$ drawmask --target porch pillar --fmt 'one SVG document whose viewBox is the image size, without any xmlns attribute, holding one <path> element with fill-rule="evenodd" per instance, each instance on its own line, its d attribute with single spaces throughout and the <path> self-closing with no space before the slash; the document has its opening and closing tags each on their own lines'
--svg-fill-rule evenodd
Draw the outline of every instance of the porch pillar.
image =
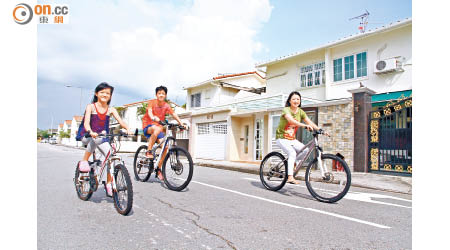
<svg viewBox="0 0 450 250">
<path fill-rule="evenodd" d="M 352 94 L 353 103 L 354 125 L 354 155 L 353 153 L 354 171 L 357 172 L 368 172 L 368 117 L 372 107 L 371 100 L 371 96 L 376 92 L 366 87 L 360 87 L 356 89 L 347 90 Z"/>
</svg>

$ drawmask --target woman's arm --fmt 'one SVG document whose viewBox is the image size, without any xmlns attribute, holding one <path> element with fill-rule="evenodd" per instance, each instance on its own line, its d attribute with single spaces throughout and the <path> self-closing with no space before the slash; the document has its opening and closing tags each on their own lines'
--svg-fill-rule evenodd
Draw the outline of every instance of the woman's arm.
<svg viewBox="0 0 450 250">
<path fill-rule="evenodd" d="M 305 121 L 305 123 L 309 125 L 316 130 L 319 130 L 320 128 L 306 116 L 303 120 Z"/>
<path fill-rule="evenodd" d="M 312 126 L 299 122 L 295 119 L 289 114 L 285 114 L 284 116 L 287 121 L 291 124 L 293 124 L 299 127 L 303 127 L 309 129 L 309 130 L 312 129 Z"/>
<path fill-rule="evenodd" d="M 127 131 L 129 135 L 131 131 L 130 130 L 128 126 L 121 118 L 117 111 L 114 107 L 111 107 L 111 112 L 116 120 L 117 120 L 120 125 L 127 130 Z"/>
<path fill-rule="evenodd" d="M 320 130 L 320 128 L 313 122 L 307 117 L 305 118 L 304 119 L 305 123 L 306 123 L 312 127 L 316 130 Z M 328 132 L 326 131 L 324 131 L 324 135 L 329 136 L 330 136 Z"/>
</svg>

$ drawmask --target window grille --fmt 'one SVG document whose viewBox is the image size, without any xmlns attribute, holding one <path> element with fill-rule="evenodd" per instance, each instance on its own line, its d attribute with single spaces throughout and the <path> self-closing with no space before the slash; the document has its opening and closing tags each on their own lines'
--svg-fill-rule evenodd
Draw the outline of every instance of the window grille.
<svg viewBox="0 0 450 250">
<path fill-rule="evenodd" d="M 207 123 L 201 123 L 197 125 L 198 127 L 198 129 L 197 134 L 200 135 L 205 134 L 209 134 L 209 124 Z"/>
<path fill-rule="evenodd" d="M 227 134 L 227 124 L 221 123 L 219 124 L 214 124 L 212 125 L 214 133 L 217 134 Z"/>
</svg>

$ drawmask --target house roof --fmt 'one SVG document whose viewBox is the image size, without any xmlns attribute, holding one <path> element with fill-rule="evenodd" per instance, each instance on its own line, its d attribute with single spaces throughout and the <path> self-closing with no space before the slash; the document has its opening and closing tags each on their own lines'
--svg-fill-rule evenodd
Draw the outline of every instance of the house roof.
<svg viewBox="0 0 450 250">
<path fill-rule="evenodd" d="M 225 74 L 220 76 L 214 77 L 205 81 L 198 83 L 192 85 L 187 87 L 183 87 L 184 90 L 190 89 L 191 88 L 198 87 L 203 85 L 210 84 L 215 81 L 224 79 L 228 78 L 244 76 L 254 74 L 258 76 L 262 79 L 266 79 L 260 75 L 257 71 L 253 71 L 251 72 L 247 72 L 231 74 Z"/>
<path fill-rule="evenodd" d="M 63 124 L 59 124 L 59 127 L 62 128 L 63 126 Z"/>
<path fill-rule="evenodd" d="M 152 99 L 148 99 L 146 100 L 145 100 L 137 102 L 126 104 L 122 105 L 125 107 L 128 107 L 137 105 L 139 104 L 148 102 L 148 101 Z M 168 101 L 168 103 L 173 105 L 177 107 L 179 107 L 181 106 L 175 103 L 176 102 Z"/>
<path fill-rule="evenodd" d="M 323 49 L 333 47 L 338 45 L 367 37 L 376 34 L 388 31 L 405 26 L 412 24 L 412 18 L 405 18 L 407 19 L 397 21 L 383 26 L 368 30 L 364 33 L 359 33 L 344 37 L 334 41 L 329 42 L 323 45 L 314 48 L 284 56 L 264 62 L 257 63 L 256 66 L 257 68 L 271 65 L 276 63 L 282 61 L 289 59 L 309 53 L 317 51 Z"/>
<path fill-rule="evenodd" d="M 256 74 L 257 75 L 262 79 L 264 79 L 264 77 L 263 77 L 256 71 L 251 71 L 253 72 L 248 72 L 232 74 L 228 74 L 216 77 L 213 77 L 213 80 L 223 79 L 226 78 L 240 76 L 252 74 Z"/>
<path fill-rule="evenodd" d="M 71 125 L 72 121 L 73 120 L 65 120 L 65 122 L 67 125 Z"/>
<path fill-rule="evenodd" d="M 81 122 L 83 118 L 83 116 L 76 116 L 72 117 L 74 118 L 76 122 Z"/>
</svg>

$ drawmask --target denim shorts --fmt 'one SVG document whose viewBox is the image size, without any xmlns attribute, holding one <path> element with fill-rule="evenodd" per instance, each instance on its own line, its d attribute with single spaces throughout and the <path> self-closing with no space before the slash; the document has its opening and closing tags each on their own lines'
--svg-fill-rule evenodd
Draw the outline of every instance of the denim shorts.
<svg viewBox="0 0 450 250">
<path fill-rule="evenodd" d="M 151 124 L 147 126 L 143 129 L 144 135 L 144 137 L 145 135 L 147 139 L 148 138 L 152 135 L 148 133 L 148 128 L 149 128 L 154 125 Z M 162 139 L 164 137 L 164 133 L 162 132 L 161 131 L 157 137 L 157 139 Z"/>
</svg>

